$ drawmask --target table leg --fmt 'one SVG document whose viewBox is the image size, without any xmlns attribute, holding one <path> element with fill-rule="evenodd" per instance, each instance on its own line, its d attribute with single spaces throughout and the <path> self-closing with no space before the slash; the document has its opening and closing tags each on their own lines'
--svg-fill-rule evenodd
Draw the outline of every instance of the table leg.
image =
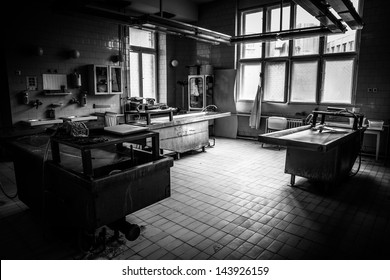
<svg viewBox="0 0 390 280">
<path fill-rule="evenodd" d="M 290 184 L 293 188 L 295 185 L 295 175 L 291 174 L 290 183 Z"/>
<path fill-rule="evenodd" d="M 173 111 L 170 111 L 169 114 L 169 121 L 173 121 Z"/>
<path fill-rule="evenodd" d="M 376 134 L 376 160 L 377 162 L 379 158 L 380 142 L 380 132 Z"/>
<path fill-rule="evenodd" d="M 55 141 L 51 140 L 50 143 L 51 141 L 51 146 L 52 158 L 54 162 L 59 163 L 61 162 L 59 148 L 59 143 Z"/>
<path fill-rule="evenodd" d="M 91 150 L 87 149 L 89 150 L 82 150 L 81 152 L 82 158 L 82 162 L 84 175 L 88 176 L 92 176 L 93 174 L 92 165 Z"/>
<path fill-rule="evenodd" d="M 159 143 L 159 134 L 158 134 L 154 136 L 152 136 L 152 152 L 154 160 L 157 160 L 159 157 L 160 150 Z"/>
</svg>

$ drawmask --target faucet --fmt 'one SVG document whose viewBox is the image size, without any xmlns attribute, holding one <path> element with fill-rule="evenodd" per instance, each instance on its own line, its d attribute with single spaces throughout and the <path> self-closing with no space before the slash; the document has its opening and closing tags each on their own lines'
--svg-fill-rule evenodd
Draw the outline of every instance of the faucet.
<svg viewBox="0 0 390 280">
<path fill-rule="evenodd" d="M 216 105 L 207 105 L 202 111 L 202 112 L 213 111 L 217 111 L 218 109 Z"/>
<path fill-rule="evenodd" d="M 69 103 L 74 104 L 80 104 L 80 102 L 77 98 L 73 98 L 71 99 L 70 99 Z"/>
<path fill-rule="evenodd" d="M 30 104 L 31 106 L 36 108 L 37 110 L 39 106 L 43 104 L 39 99 L 34 100 L 36 101 L 31 101 Z"/>
</svg>

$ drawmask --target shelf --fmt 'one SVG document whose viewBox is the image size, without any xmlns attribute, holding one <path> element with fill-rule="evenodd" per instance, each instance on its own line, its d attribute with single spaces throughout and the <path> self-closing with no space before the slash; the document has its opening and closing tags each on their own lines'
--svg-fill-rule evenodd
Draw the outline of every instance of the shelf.
<svg viewBox="0 0 390 280">
<path fill-rule="evenodd" d="M 72 92 L 68 92 L 54 91 L 44 91 L 44 95 L 47 96 L 61 96 L 70 95 L 71 93 Z"/>
</svg>

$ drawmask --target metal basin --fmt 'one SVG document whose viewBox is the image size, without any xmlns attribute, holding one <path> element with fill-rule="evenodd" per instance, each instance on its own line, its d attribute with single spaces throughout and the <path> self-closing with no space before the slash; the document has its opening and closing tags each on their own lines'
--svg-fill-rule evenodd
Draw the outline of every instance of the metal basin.
<svg viewBox="0 0 390 280">
<path fill-rule="evenodd" d="M 28 120 L 22 122 L 27 125 L 32 126 L 46 125 L 53 124 L 61 123 L 64 121 L 61 119 L 32 119 Z"/>
</svg>

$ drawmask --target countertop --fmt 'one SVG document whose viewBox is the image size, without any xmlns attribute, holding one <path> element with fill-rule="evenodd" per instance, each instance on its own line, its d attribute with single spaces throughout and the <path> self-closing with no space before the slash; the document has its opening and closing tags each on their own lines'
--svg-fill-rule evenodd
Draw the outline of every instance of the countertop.
<svg viewBox="0 0 390 280">
<path fill-rule="evenodd" d="M 195 112 L 191 113 L 176 115 L 173 116 L 173 121 L 169 121 L 169 117 L 163 117 L 153 118 L 151 124 L 147 126 L 146 122 L 136 122 L 130 124 L 136 125 L 145 126 L 152 130 L 175 126 L 182 125 L 190 123 L 205 121 L 231 116 L 231 112 Z"/>
</svg>

